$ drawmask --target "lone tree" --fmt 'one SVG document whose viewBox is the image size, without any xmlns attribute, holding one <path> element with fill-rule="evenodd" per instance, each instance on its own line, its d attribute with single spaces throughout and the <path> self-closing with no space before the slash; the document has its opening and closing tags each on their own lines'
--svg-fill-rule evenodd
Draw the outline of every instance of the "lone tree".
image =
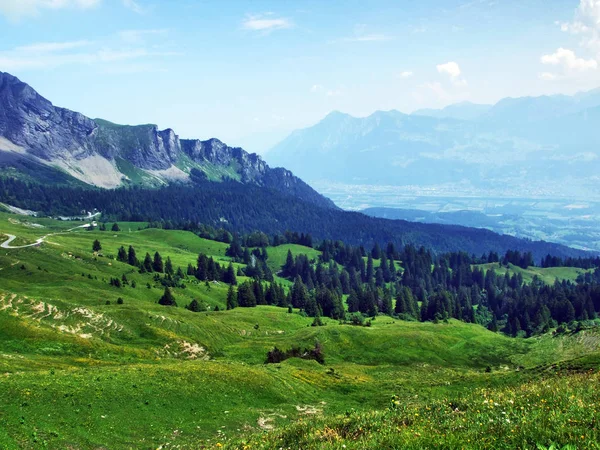
<svg viewBox="0 0 600 450">
<path fill-rule="evenodd" d="M 237 298 L 233 285 L 230 285 L 228 290 L 227 299 L 226 309 L 229 310 L 233 309 L 238 306 L 237 302 Z"/>
<path fill-rule="evenodd" d="M 102 248 L 102 247 L 99 240 L 95 239 L 93 243 L 93 252 L 99 252 Z"/>
<path fill-rule="evenodd" d="M 114 223 L 111 228 L 111 231 L 115 232 L 119 232 L 120 230 L 119 225 L 116 223 Z"/>
<path fill-rule="evenodd" d="M 164 306 L 177 306 L 177 304 L 168 286 L 167 288 L 166 286 L 163 296 L 160 298 L 158 303 Z"/>
<path fill-rule="evenodd" d="M 199 312 L 201 311 L 201 307 L 199 303 L 196 299 L 193 299 L 189 305 L 185 307 L 189 310 L 193 312 Z"/>
</svg>

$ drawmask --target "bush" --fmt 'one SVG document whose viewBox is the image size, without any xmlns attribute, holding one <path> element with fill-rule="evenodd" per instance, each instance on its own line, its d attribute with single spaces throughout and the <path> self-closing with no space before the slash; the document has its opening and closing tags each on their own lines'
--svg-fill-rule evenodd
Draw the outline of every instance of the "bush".
<svg viewBox="0 0 600 450">
<path fill-rule="evenodd" d="M 320 316 L 316 316 L 313 321 L 311 325 L 312 327 L 323 326 L 324 326 L 324 323 L 322 321 Z"/>
<path fill-rule="evenodd" d="M 279 363 L 290 358 L 298 358 L 308 360 L 314 360 L 321 364 L 325 363 L 324 357 L 320 343 L 317 341 L 313 349 L 308 349 L 306 348 L 302 349 L 299 347 L 293 347 L 287 351 L 283 351 L 276 347 L 267 353 L 265 364 Z"/>
<path fill-rule="evenodd" d="M 117 304 L 120 305 L 122 305 L 124 302 L 122 298 L 120 296 L 117 300 Z"/>
</svg>

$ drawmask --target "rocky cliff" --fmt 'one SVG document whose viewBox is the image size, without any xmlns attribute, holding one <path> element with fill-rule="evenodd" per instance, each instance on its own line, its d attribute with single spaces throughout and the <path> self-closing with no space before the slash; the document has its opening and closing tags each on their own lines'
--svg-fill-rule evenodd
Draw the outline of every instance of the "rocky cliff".
<svg viewBox="0 0 600 450">
<path fill-rule="evenodd" d="M 12 153 L 12 157 L 0 159 L 14 162 L 16 157 L 34 160 L 67 173 L 81 181 L 104 188 L 112 188 L 127 184 L 162 184 L 174 181 L 183 182 L 189 181 L 189 172 L 194 169 L 205 173 L 206 177 L 214 181 L 225 177 L 278 190 L 322 206 L 335 207 L 331 201 L 320 195 L 304 182 L 285 169 L 271 169 L 260 156 L 248 153 L 240 148 L 230 147 L 217 139 L 203 140 L 181 140 L 172 129 L 160 130 L 154 125 L 142 125 L 134 126 L 120 125 L 101 119 L 91 119 L 79 113 L 55 106 L 29 86 L 10 74 L 0 72 L 0 151 Z"/>
</svg>

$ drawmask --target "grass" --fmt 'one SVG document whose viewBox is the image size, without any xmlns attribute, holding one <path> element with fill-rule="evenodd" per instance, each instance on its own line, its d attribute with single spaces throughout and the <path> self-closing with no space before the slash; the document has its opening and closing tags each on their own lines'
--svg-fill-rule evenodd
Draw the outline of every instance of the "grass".
<svg viewBox="0 0 600 450">
<path fill-rule="evenodd" d="M 562 375 L 555 374 L 525 383 L 497 388 L 476 388 L 458 395 L 441 397 L 431 401 L 424 401 L 416 397 L 394 396 L 388 409 L 366 413 L 350 411 L 345 415 L 296 423 L 271 433 L 257 434 L 250 438 L 230 443 L 225 447 L 238 448 L 369 449 L 393 448 L 412 449 L 435 448 L 453 449 L 478 448 L 510 449 L 519 448 L 561 448 L 570 444 L 574 448 L 599 449 L 600 433 L 598 418 L 600 414 L 600 394 L 594 386 L 600 381 L 600 374 L 594 369 L 586 373 Z"/>
<path fill-rule="evenodd" d="M 584 274 L 589 271 L 587 270 L 571 267 L 554 267 L 550 268 L 530 267 L 524 269 L 511 264 L 507 267 L 503 266 L 498 263 L 490 263 L 477 266 L 486 271 L 492 269 L 499 275 L 503 276 L 508 272 L 511 276 L 516 273 L 520 273 L 526 283 L 530 283 L 533 279 L 535 275 L 546 284 L 553 284 L 557 278 L 560 281 L 566 280 L 575 281 L 579 275 Z"/>
<path fill-rule="evenodd" d="M 0 448 L 156 448 L 168 446 L 183 448 L 224 445 L 255 448 L 422 448 L 437 445 L 441 448 L 469 448 L 470 442 L 484 442 L 487 446 L 532 448 L 533 444 L 574 443 L 585 449 L 599 437 L 592 416 L 597 413 L 597 393 L 589 387 L 599 379 L 587 370 L 598 367 L 599 334 L 590 330 L 567 336 L 512 339 L 477 326 L 452 320 L 445 324 L 404 322 L 380 315 L 367 327 L 355 327 L 325 318 L 323 327 L 310 327 L 312 319 L 278 307 L 237 308 L 230 311 L 212 311 L 217 306 L 224 309 L 227 286 L 187 280 L 184 288 L 173 289 L 179 308 L 162 307 L 156 303 L 164 289 L 148 274 L 141 274 L 113 258 L 120 246 L 134 245 L 139 258 L 157 251 L 184 269 L 202 252 L 227 265 L 226 244 L 203 239 L 189 232 L 143 228 L 146 224 L 118 223 L 122 231 L 66 231 L 79 224 L 0 213 L 0 233 L 16 234 L 22 242 L 31 242 L 48 233 L 57 233 L 39 247 L 0 251 Z M 294 358 L 279 364 L 264 365 L 266 354 L 272 347 L 313 346 L 317 340 L 323 347 L 326 365 Z M 289 250 L 316 258 L 318 251 L 293 244 L 267 249 L 272 270 L 280 268 Z M 483 400 L 491 398 L 505 409 L 516 431 L 500 421 L 500 408 L 483 408 Z M 126 274 L 138 287 L 111 288 L 107 280 Z M 211 307 L 207 312 L 193 313 L 183 308 L 194 297 Z M 96 238 L 103 244 L 101 255 L 92 254 L 91 247 Z M 393 395 L 398 396 L 400 404 L 390 407 Z M 538 398 L 550 402 L 541 409 Z M 546 424 L 545 428 L 535 429 L 534 423 Z M 495 436 L 503 441 L 484 441 Z"/>
</svg>

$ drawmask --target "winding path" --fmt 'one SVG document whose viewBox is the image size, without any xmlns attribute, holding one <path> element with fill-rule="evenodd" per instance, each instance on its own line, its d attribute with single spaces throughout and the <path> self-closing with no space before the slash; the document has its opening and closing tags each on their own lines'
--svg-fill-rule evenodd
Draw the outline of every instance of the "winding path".
<svg viewBox="0 0 600 450">
<path fill-rule="evenodd" d="M 36 242 L 29 244 L 21 246 L 10 246 L 11 242 L 16 239 L 16 235 L 5 234 L 9 238 L 1 244 L 0 245 L 1 248 L 8 249 L 16 249 L 29 247 L 38 245 L 42 243 L 49 235 L 47 235 L 43 237 L 38 239 Z"/>
<path fill-rule="evenodd" d="M 10 243 L 16 239 L 17 236 L 6 233 L 3 234 L 9 238 L 0 244 L 0 248 L 7 249 L 18 249 L 30 247 L 40 245 L 46 239 L 51 236 L 59 234 L 64 234 L 65 232 L 60 232 L 58 233 L 54 233 L 48 234 L 38 239 L 33 243 L 20 246 L 11 246 Z M 70 232 L 77 229 L 82 228 L 89 228 L 91 224 L 85 224 L 70 229 L 66 231 L 66 232 Z"/>
</svg>

